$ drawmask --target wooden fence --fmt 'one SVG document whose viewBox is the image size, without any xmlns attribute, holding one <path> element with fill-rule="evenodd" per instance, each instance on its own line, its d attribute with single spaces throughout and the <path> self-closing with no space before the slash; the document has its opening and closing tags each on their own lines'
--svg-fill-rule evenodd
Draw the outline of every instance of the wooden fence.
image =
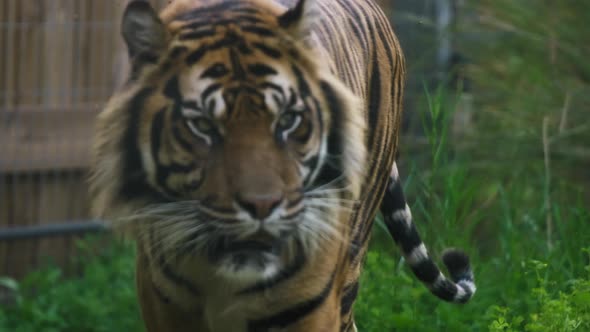
<svg viewBox="0 0 590 332">
<path fill-rule="evenodd" d="M 126 56 L 119 35 L 119 20 L 126 1 L 82 0 L 1 0 L 0 8 L 0 231 L 25 226 L 42 226 L 57 223 L 76 223 L 89 220 L 86 182 L 89 147 L 95 115 L 122 77 L 119 73 L 124 72 Z M 74 236 L 56 236 L 30 239 L 0 241 L 0 275 L 19 277 L 48 258 L 67 268 L 68 259 L 74 252 Z M 166 0 L 158 0 L 156 6 L 161 6 Z"/>
</svg>

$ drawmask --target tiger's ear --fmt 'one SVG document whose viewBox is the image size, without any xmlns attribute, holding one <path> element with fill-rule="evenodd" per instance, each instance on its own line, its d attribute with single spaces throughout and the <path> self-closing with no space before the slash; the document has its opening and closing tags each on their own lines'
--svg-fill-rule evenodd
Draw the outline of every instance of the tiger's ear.
<svg viewBox="0 0 590 332">
<path fill-rule="evenodd" d="M 165 49 L 167 42 L 167 35 L 165 27 L 155 11 L 147 1 L 134 0 L 128 4 L 123 14 L 121 31 L 129 52 L 130 57 L 134 57 L 141 53 L 147 53 L 158 54 Z"/>
<path fill-rule="evenodd" d="M 296 39 L 305 41 L 310 36 L 314 12 L 312 0 L 298 0 L 295 6 L 288 10 L 278 18 L 279 25 L 290 33 Z"/>
</svg>

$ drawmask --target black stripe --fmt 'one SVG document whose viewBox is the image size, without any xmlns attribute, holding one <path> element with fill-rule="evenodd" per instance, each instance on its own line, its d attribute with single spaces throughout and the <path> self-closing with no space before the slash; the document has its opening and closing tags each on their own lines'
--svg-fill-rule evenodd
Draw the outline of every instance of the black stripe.
<svg viewBox="0 0 590 332">
<path fill-rule="evenodd" d="M 166 304 L 170 304 L 171 302 L 170 298 L 163 293 L 153 282 L 152 284 L 153 290 L 156 295 L 160 301 Z"/>
<path fill-rule="evenodd" d="M 160 256 L 158 260 L 158 264 L 162 273 L 168 280 L 176 285 L 185 289 L 194 296 L 199 296 L 200 294 L 198 288 L 191 283 L 191 282 L 184 278 L 174 272 L 170 266 L 164 261 L 164 257 Z"/>
<path fill-rule="evenodd" d="M 440 284 L 437 285 L 431 289 L 432 293 L 442 299 L 446 301 L 453 301 L 455 296 L 457 293 L 457 289 L 455 284 L 448 280 L 446 280 Z M 463 299 L 469 299 L 469 296 L 467 296 Z"/>
<path fill-rule="evenodd" d="M 197 110 L 197 111 L 201 109 L 197 103 L 196 101 L 192 101 L 188 100 L 186 101 L 182 101 L 181 104 L 182 108 L 188 108 L 193 110 Z"/>
<path fill-rule="evenodd" d="M 365 220 L 365 222 L 361 222 L 358 226 L 351 242 L 349 250 L 349 257 L 353 266 L 358 263 L 362 257 L 359 257 L 359 255 L 366 246 L 370 238 L 371 233 L 371 229 L 374 222 L 374 218 L 369 218 L 363 215 L 358 215 L 354 218 L 360 220 Z M 373 211 L 372 209 L 367 211 Z"/>
<path fill-rule="evenodd" d="M 361 251 L 362 247 L 362 243 L 361 239 L 363 236 L 362 227 L 357 227 L 356 231 L 352 237 L 351 244 L 350 242 L 349 249 L 349 258 L 351 262 L 354 262 Z M 358 219 L 360 217 L 358 217 L 354 219 Z"/>
<path fill-rule="evenodd" d="M 389 200 L 381 195 L 388 195 L 386 188 L 388 183 L 386 174 L 389 174 L 391 164 L 387 162 L 381 161 L 377 158 L 371 160 L 367 169 L 373 170 L 371 173 L 378 177 L 377 182 L 372 184 L 372 197 L 354 219 L 362 221 L 358 226 L 361 230 L 359 232 L 358 244 L 360 247 L 356 248 L 359 251 L 355 252 L 353 247 L 353 253 L 358 256 L 351 258 L 354 264 L 358 263 L 359 259 L 358 253 L 368 241 L 370 234 L 370 227 L 373 223 L 374 215 L 367 215 L 370 214 L 374 214 L 378 206 L 383 204 L 384 201 L 388 201 Z M 391 152 L 388 135 L 382 138 L 378 135 L 381 131 L 375 131 L 374 134 L 378 138 L 374 141 L 382 143 L 377 146 L 378 147 L 373 146 L 369 154 L 382 154 Z M 380 176 L 381 174 L 385 174 L 385 176 Z M 378 165 L 376 163 L 380 161 Z"/>
<path fill-rule="evenodd" d="M 177 58 L 184 53 L 188 51 L 188 47 L 184 46 L 177 46 L 173 48 L 172 48 L 168 56 L 169 60 L 173 60 Z"/>
<path fill-rule="evenodd" d="M 393 76 L 391 80 L 389 80 L 390 88 L 390 94 L 389 98 L 395 98 L 394 100 L 390 100 L 390 105 L 394 108 L 391 110 L 392 114 L 400 114 L 401 110 L 401 106 L 398 99 L 402 98 L 400 94 L 401 87 L 398 87 L 396 92 L 396 84 L 399 83 L 397 77 L 400 75 L 399 68 L 396 68 L 395 60 L 394 60 L 392 52 L 393 51 L 389 46 L 395 46 L 395 40 L 391 40 L 386 37 L 385 34 L 386 31 L 392 32 L 391 28 L 386 20 L 379 21 L 383 26 L 378 27 L 377 30 L 381 42 L 386 50 L 387 60 L 388 58 L 389 69 L 385 72 L 392 72 Z M 392 144 L 396 144 L 398 142 L 392 142 Z M 392 120 L 397 121 L 397 118 Z M 394 148 L 398 148 L 395 145 Z"/>
<path fill-rule="evenodd" d="M 388 186 L 381 205 L 381 211 L 386 217 L 390 217 L 391 214 L 396 211 L 404 210 L 406 206 L 406 202 L 403 191 L 402 185 L 400 179 L 394 180 L 390 177 Z M 391 182 L 396 181 L 392 188 Z"/>
<path fill-rule="evenodd" d="M 209 47 L 206 45 L 204 45 L 199 48 L 188 55 L 185 60 L 186 64 L 189 66 L 193 65 L 199 61 L 200 61 L 203 56 L 209 51 Z"/>
<path fill-rule="evenodd" d="M 216 84 L 212 84 L 205 89 L 202 93 L 201 96 L 202 100 L 206 100 L 211 94 L 219 90 L 222 86 L 222 84 L 220 83 L 214 83 Z"/>
<path fill-rule="evenodd" d="M 365 38 L 367 33 L 364 31 L 362 23 L 367 21 L 365 19 L 367 14 L 363 12 L 351 7 L 351 4 L 347 0 L 341 1 L 338 1 L 342 7 L 348 14 L 352 19 L 350 20 L 351 26 L 355 34 L 362 44 L 363 46 L 363 50 L 369 50 L 372 48 L 368 46 L 367 40 Z M 357 26 L 352 22 L 356 22 L 361 27 L 358 27 L 359 31 L 357 33 Z"/>
<path fill-rule="evenodd" d="M 377 121 L 379 117 L 380 111 L 386 112 L 390 110 L 380 110 L 381 100 L 381 74 L 379 70 L 379 61 L 377 52 L 374 48 L 371 63 L 372 68 L 369 88 L 368 105 L 368 127 L 370 131 L 377 127 Z M 369 34 L 371 39 L 372 45 L 376 46 L 376 42 L 373 29 L 371 25 L 369 25 Z M 368 135 L 368 146 L 372 146 L 376 135 Z"/>
<path fill-rule="evenodd" d="M 194 296 L 199 296 L 200 294 L 199 289 L 189 281 L 181 276 L 176 274 L 172 269 L 166 262 L 163 255 L 155 255 L 155 253 L 159 251 L 157 247 L 159 242 L 156 241 L 154 234 L 154 230 L 152 227 L 149 232 L 149 237 L 150 241 L 153 245 L 151 249 L 151 257 L 157 259 L 153 263 L 157 265 L 164 276 L 167 280 L 171 282 L 177 286 L 181 287 L 188 291 Z"/>
<path fill-rule="evenodd" d="M 311 90 L 304 76 L 302 71 L 296 66 L 292 64 L 292 70 L 296 78 L 299 92 L 301 97 L 304 99 L 306 97 L 311 95 Z M 337 97 L 334 91 L 329 87 L 330 89 L 331 95 L 330 97 L 334 100 L 329 100 L 336 102 Z M 327 86 L 328 84 L 324 82 L 322 83 Z M 338 103 L 339 105 L 339 100 Z"/>
<path fill-rule="evenodd" d="M 270 75 L 277 75 L 278 73 L 275 69 L 265 64 L 261 63 L 256 63 L 248 65 L 248 71 L 253 75 L 259 77 Z"/>
<path fill-rule="evenodd" d="M 401 248 L 404 254 L 410 254 L 414 248 L 418 247 L 422 242 L 415 226 L 412 222 L 409 229 L 405 221 L 396 221 L 386 216 L 384 219 L 390 234 L 394 240 Z"/>
<path fill-rule="evenodd" d="M 179 85 L 178 78 L 177 76 L 173 76 L 173 77 L 169 79 L 164 87 L 163 92 L 165 96 L 175 101 L 176 102 L 180 102 L 182 98 L 180 91 Z"/>
<path fill-rule="evenodd" d="M 189 40 L 196 40 L 208 37 L 212 37 L 216 35 L 216 30 L 214 29 L 206 29 L 208 30 L 204 30 L 185 32 L 179 35 L 178 39 L 182 41 Z"/>
<path fill-rule="evenodd" d="M 401 247 L 404 254 L 409 254 L 411 251 L 422 243 L 422 242 L 414 223 L 410 223 L 408 226 L 407 220 L 395 220 L 391 218 L 391 214 L 396 211 L 400 211 L 404 209 L 406 204 L 403 195 L 403 191 L 401 187 L 401 181 L 398 180 L 392 189 L 393 190 L 386 190 L 381 206 L 381 210 L 383 214 L 385 223 L 388 229 L 390 234 L 396 243 Z"/>
<path fill-rule="evenodd" d="M 352 18 L 349 18 L 348 22 L 357 40 L 364 46 L 361 48 L 365 54 L 369 49 L 366 44 L 363 33 L 357 25 L 358 24 L 360 24 L 360 20 L 355 22 Z"/>
<path fill-rule="evenodd" d="M 243 37 L 233 32 L 228 32 L 223 38 L 216 41 L 209 46 L 209 50 L 217 50 L 223 48 L 231 47 L 233 49 L 237 49 L 240 53 L 245 54 L 251 54 L 252 50 L 248 46 L 248 45 Z"/>
<path fill-rule="evenodd" d="M 327 153 L 331 159 L 324 163 L 315 181 L 314 186 L 319 186 L 324 185 L 333 181 L 337 178 L 341 176 L 344 168 L 341 157 L 343 150 L 344 121 L 341 113 L 343 106 L 338 98 L 334 89 L 326 82 L 322 81 L 320 85 L 326 100 L 331 116 L 331 126 L 329 130 L 327 146 Z M 334 185 L 337 186 L 336 182 Z"/>
<path fill-rule="evenodd" d="M 423 282 L 428 284 L 432 284 L 437 279 L 440 274 L 440 271 L 434 262 L 430 259 L 425 259 L 414 265 L 410 265 L 411 269 L 419 280 Z"/>
<path fill-rule="evenodd" d="M 163 132 L 165 111 L 162 110 L 155 114 L 153 119 L 150 133 L 151 153 L 155 167 L 155 173 L 156 182 L 162 190 L 163 190 L 168 194 L 174 196 L 175 193 L 171 192 L 167 185 L 166 181 L 168 177 L 169 173 L 163 168 L 159 159 L 161 143 L 161 137 Z"/>
<path fill-rule="evenodd" d="M 192 142 L 183 136 L 180 128 L 181 124 L 176 123 L 173 130 L 173 135 L 176 140 L 181 146 L 184 149 L 188 151 L 192 151 L 193 150 L 193 146 Z M 183 120 L 183 125 L 185 125 Z"/>
<path fill-rule="evenodd" d="M 277 49 L 264 44 L 263 43 L 255 42 L 256 43 L 252 43 L 252 48 L 253 47 L 261 51 L 268 56 L 273 58 L 275 59 L 279 59 L 282 55 L 280 50 Z"/>
<path fill-rule="evenodd" d="M 358 280 L 344 287 L 342 299 L 341 300 L 341 313 L 340 311 L 341 316 L 343 316 L 350 312 L 350 311 L 355 300 L 358 294 L 359 287 L 359 283 Z"/>
<path fill-rule="evenodd" d="M 271 328 L 284 328 L 298 321 L 318 308 L 326 299 L 332 290 L 335 274 L 334 270 L 327 284 L 321 292 L 316 296 L 310 299 L 278 313 L 266 318 L 250 321 L 249 320 L 247 332 L 259 332 L 266 331 Z"/>
<path fill-rule="evenodd" d="M 170 173 L 186 173 L 193 172 L 197 167 L 196 163 L 192 162 L 186 163 L 188 164 L 184 164 L 173 162 L 169 165 L 158 165 L 158 169 L 165 173 L 169 174 Z"/>
<path fill-rule="evenodd" d="M 255 26 L 245 26 L 240 29 L 244 32 L 253 33 L 262 36 L 270 37 L 275 36 L 275 32 L 270 29 L 265 27 Z"/>
<path fill-rule="evenodd" d="M 314 173 L 312 171 L 316 168 L 319 161 L 319 157 L 318 155 L 314 155 L 303 162 L 303 166 L 305 166 L 311 170 L 310 173 Z"/>
<path fill-rule="evenodd" d="M 240 14 L 232 17 L 233 20 L 238 23 L 243 23 L 245 22 L 253 24 L 262 23 L 263 21 L 261 18 L 250 14 Z"/>
<path fill-rule="evenodd" d="M 188 173 L 194 171 L 197 166 L 195 163 L 182 164 L 173 162 L 168 165 L 163 165 L 158 158 L 160 152 L 161 142 L 161 138 L 164 132 L 164 126 L 166 112 L 164 108 L 156 114 L 152 122 L 151 135 L 151 153 L 156 166 L 155 170 L 156 174 L 155 175 L 156 181 L 162 191 L 171 196 L 174 196 L 178 193 L 167 186 L 167 180 L 171 173 Z M 191 187 L 199 187 L 201 181 L 197 181 L 197 183 L 190 184 Z"/>
<path fill-rule="evenodd" d="M 209 67 L 202 73 L 200 77 L 203 78 L 208 78 L 217 79 L 222 77 L 228 74 L 229 70 L 224 64 L 220 63 L 215 63 Z"/>
<path fill-rule="evenodd" d="M 139 135 L 139 125 L 141 121 L 141 113 L 143 110 L 146 99 L 154 92 L 154 88 L 149 87 L 141 90 L 130 100 L 127 107 L 129 114 L 127 121 L 127 128 L 119 147 L 123 152 L 123 174 L 120 176 L 123 181 L 120 187 L 120 194 L 123 199 L 133 199 L 147 196 L 161 199 L 161 195 L 154 190 L 147 184 L 146 177 L 137 140 Z"/>
<path fill-rule="evenodd" d="M 285 93 L 282 87 L 281 86 L 271 82 L 264 82 L 259 85 L 261 89 L 262 88 L 268 88 L 277 91 L 279 94 L 284 95 Z"/>
<path fill-rule="evenodd" d="M 234 49 L 230 49 L 229 56 L 230 54 L 230 59 L 232 66 L 233 74 L 233 78 L 238 80 L 242 80 L 246 78 L 246 73 L 240 61 L 240 58 L 238 54 Z"/>
</svg>

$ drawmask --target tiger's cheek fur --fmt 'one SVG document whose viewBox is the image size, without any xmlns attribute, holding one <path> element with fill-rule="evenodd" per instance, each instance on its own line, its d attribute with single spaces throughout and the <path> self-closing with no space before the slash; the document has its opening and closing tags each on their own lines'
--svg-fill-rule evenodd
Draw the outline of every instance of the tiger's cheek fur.
<svg viewBox="0 0 590 332">
<path fill-rule="evenodd" d="M 175 103 L 164 96 L 154 95 L 146 101 L 146 106 L 141 111 L 139 133 L 137 143 L 141 156 L 142 167 L 147 181 L 151 187 L 167 197 L 182 197 L 190 199 L 195 188 L 199 187 L 205 175 L 205 166 L 209 157 L 209 149 L 201 143 L 192 139 L 185 125 L 178 115 L 178 107 Z"/>
</svg>

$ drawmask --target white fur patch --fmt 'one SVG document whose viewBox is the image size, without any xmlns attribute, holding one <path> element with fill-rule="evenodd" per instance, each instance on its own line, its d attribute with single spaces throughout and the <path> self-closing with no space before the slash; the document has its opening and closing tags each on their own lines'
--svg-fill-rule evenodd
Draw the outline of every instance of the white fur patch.
<svg viewBox="0 0 590 332">
<path fill-rule="evenodd" d="M 397 182 L 399 179 L 399 173 L 396 162 L 394 162 L 392 166 L 391 173 L 390 172 L 390 177 L 392 181 L 393 182 Z"/>
<path fill-rule="evenodd" d="M 413 266 L 423 261 L 428 258 L 428 253 L 426 248 L 424 244 L 423 243 L 413 249 L 411 253 L 406 256 L 407 263 Z"/>
<path fill-rule="evenodd" d="M 217 274 L 225 279 L 230 280 L 239 284 L 251 284 L 263 280 L 269 279 L 275 276 L 283 267 L 279 257 L 271 254 L 262 254 L 266 260 L 264 266 L 260 266 L 257 264 L 247 262 L 243 264 L 238 264 L 234 262 L 232 256 L 228 255 L 229 256 L 218 263 Z"/>
<path fill-rule="evenodd" d="M 391 218 L 396 221 L 403 221 L 407 224 L 406 225 L 410 226 L 412 222 L 412 216 L 411 211 L 408 205 L 406 204 L 403 210 L 397 210 L 392 213 Z"/>
<path fill-rule="evenodd" d="M 458 282 L 458 285 L 462 287 L 458 287 L 458 291 L 454 298 L 455 301 L 465 297 L 468 293 L 464 290 L 466 289 L 470 290 L 471 296 L 476 292 L 476 287 L 474 282 L 465 280 L 463 280 Z"/>
</svg>

